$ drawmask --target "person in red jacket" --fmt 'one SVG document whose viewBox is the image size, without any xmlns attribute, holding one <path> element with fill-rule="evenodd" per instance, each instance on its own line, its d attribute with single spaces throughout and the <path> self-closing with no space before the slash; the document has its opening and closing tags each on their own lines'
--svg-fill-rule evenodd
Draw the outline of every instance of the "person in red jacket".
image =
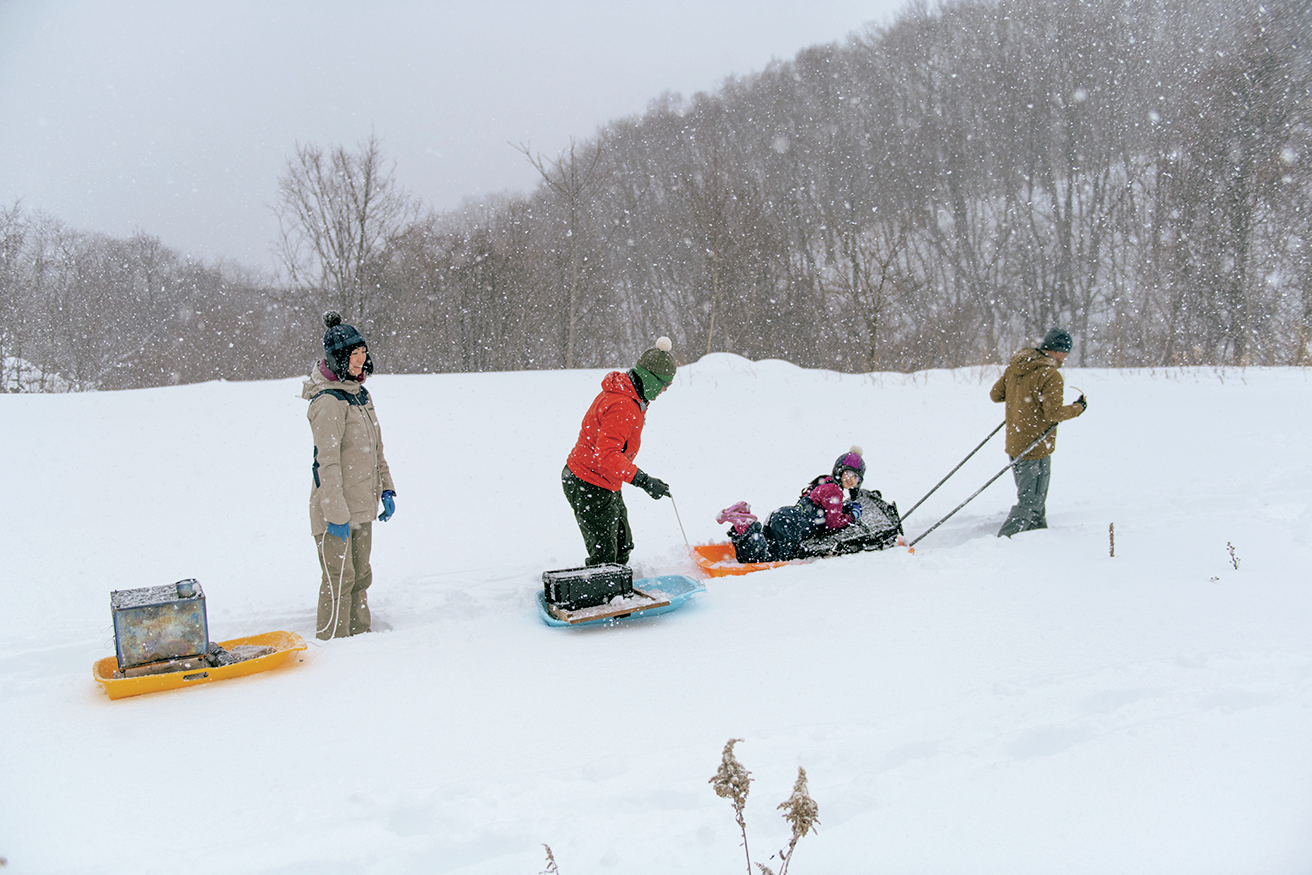
<svg viewBox="0 0 1312 875">
<path fill-rule="evenodd" d="M 653 348 L 646 350 L 628 372 L 613 371 L 603 378 L 602 389 L 583 417 L 578 439 L 562 471 L 562 486 L 585 542 L 588 566 L 609 563 L 627 564 L 634 546 L 621 487 L 626 481 L 646 491 L 654 500 L 671 494 L 667 483 L 643 473 L 633 462 L 639 450 L 647 406 L 670 386 L 677 371 L 670 339 L 662 336 Z"/>
</svg>

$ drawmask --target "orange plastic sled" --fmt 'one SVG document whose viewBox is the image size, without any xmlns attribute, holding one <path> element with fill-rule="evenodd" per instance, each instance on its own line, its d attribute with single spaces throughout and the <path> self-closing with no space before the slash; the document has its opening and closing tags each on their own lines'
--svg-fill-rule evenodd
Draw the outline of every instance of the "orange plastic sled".
<svg viewBox="0 0 1312 875">
<path fill-rule="evenodd" d="M 182 688 L 262 672 L 278 666 L 293 652 L 307 650 L 306 642 L 294 632 L 275 631 L 219 642 L 221 647 L 228 649 L 241 645 L 274 646 L 275 652 L 228 665 L 213 667 L 199 667 L 193 671 L 176 671 L 163 674 L 126 678 L 119 675 L 116 656 L 106 657 L 95 662 L 93 666 L 93 678 L 101 683 L 110 700 L 165 690 Z"/>
<path fill-rule="evenodd" d="M 714 577 L 736 575 L 742 575 L 753 572 L 788 565 L 801 564 L 806 560 L 797 560 L 774 562 L 748 563 L 740 563 L 736 560 L 733 545 L 729 542 L 697 545 L 693 547 L 693 557 L 699 567 L 709 575 Z"/>
</svg>

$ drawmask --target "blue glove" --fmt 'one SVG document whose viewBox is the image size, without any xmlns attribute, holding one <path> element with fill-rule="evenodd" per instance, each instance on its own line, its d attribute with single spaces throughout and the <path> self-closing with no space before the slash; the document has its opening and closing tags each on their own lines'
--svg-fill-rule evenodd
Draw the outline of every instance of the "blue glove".
<svg viewBox="0 0 1312 875">
<path fill-rule="evenodd" d="M 339 524 L 327 523 L 327 532 L 337 538 L 343 541 L 349 540 L 350 534 L 350 530 L 349 523 L 343 524 Z"/>
<path fill-rule="evenodd" d="M 862 514 L 863 509 L 860 502 L 850 502 L 845 508 L 847 512 L 852 518 L 854 522 L 858 521 Z"/>
<path fill-rule="evenodd" d="M 378 520 L 382 522 L 388 521 L 395 512 L 394 490 L 384 490 L 381 497 L 384 508 L 384 512 L 378 516 Z"/>
</svg>

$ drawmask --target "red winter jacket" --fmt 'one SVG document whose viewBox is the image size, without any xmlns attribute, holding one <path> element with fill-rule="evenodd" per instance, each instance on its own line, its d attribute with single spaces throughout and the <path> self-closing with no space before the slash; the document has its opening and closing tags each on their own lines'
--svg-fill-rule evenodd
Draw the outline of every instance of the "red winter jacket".
<svg viewBox="0 0 1312 875">
<path fill-rule="evenodd" d="M 602 389 L 583 418 L 578 440 L 567 460 L 567 468 L 584 482 L 617 492 L 625 482 L 631 482 L 637 468 L 633 461 L 640 447 L 646 407 L 628 374 L 616 371 L 603 377 Z"/>
</svg>

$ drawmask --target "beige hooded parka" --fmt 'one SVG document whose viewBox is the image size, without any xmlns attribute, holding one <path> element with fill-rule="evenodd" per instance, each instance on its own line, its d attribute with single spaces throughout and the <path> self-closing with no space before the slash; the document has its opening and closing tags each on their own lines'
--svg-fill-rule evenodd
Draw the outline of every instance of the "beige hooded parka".
<svg viewBox="0 0 1312 875">
<path fill-rule="evenodd" d="M 369 522 L 375 519 L 383 490 L 395 491 L 384 455 L 381 433 L 372 402 L 363 385 L 353 380 L 337 381 L 328 378 L 317 363 L 303 386 L 302 397 L 310 402 L 307 414 L 314 441 L 314 458 L 310 510 L 312 533 L 316 538 L 326 532 L 328 523 L 340 524 Z M 334 393 L 344 393 L 345 398 Z"/>
</svg>

